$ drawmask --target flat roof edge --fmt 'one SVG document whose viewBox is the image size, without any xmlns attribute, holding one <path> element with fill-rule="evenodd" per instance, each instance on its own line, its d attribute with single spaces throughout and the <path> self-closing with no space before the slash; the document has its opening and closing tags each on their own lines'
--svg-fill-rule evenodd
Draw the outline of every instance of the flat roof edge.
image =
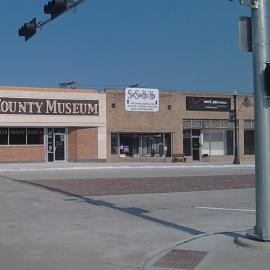
<svg viewBox="0 0 270 270">
<path fill-rule="evenodd" d="M 99 94 L 100 92 L 94 89 L 77 89 L 59 88 L 55 88 L 31 87 L 27 87 L 9 86 L 0 86 L 0 91 L 8 90 L 9 91 L 17 91 L 42 92 L 54 92 L 73 93 L 95 93 Z"/>
</svg>

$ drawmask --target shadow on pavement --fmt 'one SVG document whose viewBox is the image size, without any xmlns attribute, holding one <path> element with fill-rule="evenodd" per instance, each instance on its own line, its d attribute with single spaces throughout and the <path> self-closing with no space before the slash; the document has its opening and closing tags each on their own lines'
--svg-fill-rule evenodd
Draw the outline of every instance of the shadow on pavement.
<svg viewBox="0 0 270 270">
<path fill-rule="evenodd" d="M 35 183 L 24 180 L 11 178 L 3 176 L 0 176 L 1 177 L 20 183 L 25 184 L 55 192 L 59 193 L 76 198 L 76 199 L 71 198 L 66 200 L 71 201 L 75 201 L 78 199 L 83 202 L 89 203 L 89 204 L 97 206 L 101 206 L 105 207 L 125 213 L 148 221 L 168 227 L 178 231 L 184 232 L 196 236 L 206 234 L 206 232 L 201 231 L 191 228 L 177 224 L 161 219 L 153 217 L 146 215 L 146 214 L 151 212 L 142 208 L 132 207 L 124 208 L 116 206 L 116 205 L 106 201 L 102 200 L 97 200 L 89 198 L 70 192 L 57 188 L 50 187 L 39 183 Z M 221 232 L 216 234 L 222 234 L 226 236 L 234 238 L 239 237 L 243 237 L 243 235 L 236 232 Z"/>
</svg>

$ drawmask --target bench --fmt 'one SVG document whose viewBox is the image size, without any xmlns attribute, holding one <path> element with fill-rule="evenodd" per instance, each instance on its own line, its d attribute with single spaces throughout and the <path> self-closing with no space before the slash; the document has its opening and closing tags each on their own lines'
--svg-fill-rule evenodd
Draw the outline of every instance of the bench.
<svg viewBox="0 0 270 270">
<path fill-rule="evenodd" d="M 186 158 L 185 158 L 184 154 L 176 153 L 172 155 L 172 162 L 186 162 Z"/>
<path fill-rule="evenodd" d="M 202 161 L 209 161 L 209 155 L 207 154 L 202 154 Z"/>
</svg>

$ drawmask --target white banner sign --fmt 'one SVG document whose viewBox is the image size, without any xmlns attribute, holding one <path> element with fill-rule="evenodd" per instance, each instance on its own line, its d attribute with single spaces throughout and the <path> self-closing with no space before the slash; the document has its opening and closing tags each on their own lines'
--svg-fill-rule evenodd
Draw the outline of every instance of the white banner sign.
<svg viewBox="0 0 270 270">
<path fill-rule="evenodd" d="M 157 89 L 137 88 L 126 88 L 125 93 L 125 110 L 128 111 L 137 111 L 154 112 L 158 112 L 159 110 L 159 90 Z"/>
</svg>

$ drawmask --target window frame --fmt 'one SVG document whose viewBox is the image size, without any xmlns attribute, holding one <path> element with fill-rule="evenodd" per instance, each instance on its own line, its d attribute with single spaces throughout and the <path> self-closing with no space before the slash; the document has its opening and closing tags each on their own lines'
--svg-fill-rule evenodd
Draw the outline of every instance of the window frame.
<svg viewBox="0 0 270 270">
<path fill-rule="evenodd" d="M 27 142 L 26 145 L 35 145 L 33 146 L 38 145 L 44 145 L 45 140 L 44 137 L 45 131 L 44 133 L 44 128 L 40 128 L 32 127 L 31 128 L 27 128 L 26 133 L 26 138 L 27 136 L 26 141 Z M 38 130 L 36 129 L 42 130 L 42 134 L 40 134 L 42 137 L 42 143 L 29 143 L 29 139 L 28 135 L 29 137 L 28 131 L 32 129 L 34 129 Z"/>
<path fill-rule="evenodd" d="M 7 133 L 8 140 L 7 144 L 0 144 L 0 148 L 2 146 L 44 146 L 45 144 L 45 129 L 42 127 L 0 127 L 3 129 L 7 129 L 8 132 Z M 42 130 L 42 143 L 29 143 L 28 132 L 29 129 L 38 129 Z M 25 130 L 25 143 L 11 143 L 12 139 L 11 139 L 13 135 L 15 138 L 16 134 L 11 134 L 11 130 Z"/>
</svg>

